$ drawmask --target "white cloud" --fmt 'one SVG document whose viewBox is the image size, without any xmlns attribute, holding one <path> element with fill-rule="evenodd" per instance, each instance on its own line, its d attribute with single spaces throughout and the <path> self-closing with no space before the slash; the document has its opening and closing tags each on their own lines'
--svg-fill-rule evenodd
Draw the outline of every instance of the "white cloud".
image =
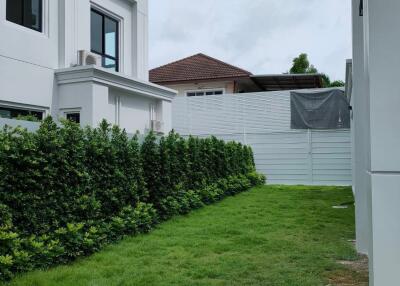
<svg viewBox="0 0 400 286">
<path fill-rule="evenodd" d="M 150 0 L 150 64 L 151 68 L 200 52 L 210 55 L 258 74 L 281 73 L 286 71 L 290 68 L 292 59 L 302 52 L 306 52 L 309 56 L 310 60 L 319 70 L 328 74 L 333 79 L 344 79 L 345 60 L 351 57 L 351 10 L 350 1 L 346 0 L 204 0 L 200 1 L 190 0 Z"/>
</svg>

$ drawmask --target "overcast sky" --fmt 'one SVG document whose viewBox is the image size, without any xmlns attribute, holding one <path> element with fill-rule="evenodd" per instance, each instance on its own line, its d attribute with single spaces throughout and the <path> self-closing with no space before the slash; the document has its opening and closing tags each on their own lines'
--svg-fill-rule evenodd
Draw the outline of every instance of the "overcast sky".
<svg viewBox="0 0 400 286">
<path fill-rule="evenodd" d="M 309 54 L 310 62 L 316 66 L 318 70 L 326 73 L 333 79 L 344 79 L 345 67 L 345 60 L 351 57 L 351 1 L 345 0 L 195 0 L 150 0 L 150 68 L 152 68 L 201 52 L 245 69 L 255 74 L 269 74 L 287 72 L 290 68 L 292 59 L 302 52 Z"/>
</svg>

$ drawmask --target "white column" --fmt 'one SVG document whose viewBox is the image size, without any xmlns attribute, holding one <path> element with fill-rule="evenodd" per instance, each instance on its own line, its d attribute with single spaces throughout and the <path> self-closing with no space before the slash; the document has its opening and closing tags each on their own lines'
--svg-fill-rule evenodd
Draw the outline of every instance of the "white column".
<svg viewBox="0 0 400 286">
<path fill-rule="evenodd" d="M 353 160 L 353 187 L 355 192 L 356 212 L 356 245 L 359 252 L 364 254 L 368 254 L 371 231 L 371 216 L 368 199 L 370 196 L 370 186 L 369 182 L 370 160 L 369 113 L 368 98 L 365 91 L 364 60 L 364 39 L 363 18 L 359 12 L 360 0 L 353 0 L 352 8 L 353 20 L 353 90 L 352 98 L 353 116 L 352 128 Z"/>
<path fill-rule="evenodd" d="M 370 107 L 371 169 L 370 174 L 372 185 L 372 200 L 371 204 L 372 218 L 372 235 L 370 255 L 371 285 L 381 286 L 398 285 L 400 280 L 400 90 L 398 82 L 399 77 L 400 57 L 399 53 L 400 49 L 400 0 L 364 0 L 365 62 L 367 92 L 364 96 L 369 97 Z"/>
<path fill-rule="evenodd" d="M 148 81 L 149 77 L 148 64 L 148 0 L 138 0 L 135 5 L 133 5 L 132 37 L 132 75 L 137 78 L 143 80 Z"/>
</svg>

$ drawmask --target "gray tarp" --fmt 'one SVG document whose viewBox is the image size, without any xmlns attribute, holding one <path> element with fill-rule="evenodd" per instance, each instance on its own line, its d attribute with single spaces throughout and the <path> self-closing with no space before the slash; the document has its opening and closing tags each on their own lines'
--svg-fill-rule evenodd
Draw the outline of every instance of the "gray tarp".
<svg viewBox="0 0 400 286">
<path fill-rule="evenodd" d="M 343 91 L 339 89 L 334 89 L 330 90 L 326 90 L 318 92 L 291 92 L 291 129 L 335 129 L 350 128 L 350 117 L 349 104 Z"/>
</svg>

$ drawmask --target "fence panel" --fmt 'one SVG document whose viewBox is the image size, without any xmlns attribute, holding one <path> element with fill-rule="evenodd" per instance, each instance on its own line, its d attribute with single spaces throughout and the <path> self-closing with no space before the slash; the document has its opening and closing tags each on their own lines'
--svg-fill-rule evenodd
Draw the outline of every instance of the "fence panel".
<svg viewBox="0 0 400 286">
<path fill-rule="evenodd" d="M 237 141 L 251 146 L 254 152 L 257 170 L 267 175 L 269 183 L 282 184 L 339 185 L 352 185 L 351 147 L 350 130 L 290 130 L 290 91 L 245 94 L 224 95 L 201 97 L 178 97 L 173 102 L 173 128 L 182 135 L 193 135 L 203 137 L 212 135 L 227 141 Z"/>
</svg>

